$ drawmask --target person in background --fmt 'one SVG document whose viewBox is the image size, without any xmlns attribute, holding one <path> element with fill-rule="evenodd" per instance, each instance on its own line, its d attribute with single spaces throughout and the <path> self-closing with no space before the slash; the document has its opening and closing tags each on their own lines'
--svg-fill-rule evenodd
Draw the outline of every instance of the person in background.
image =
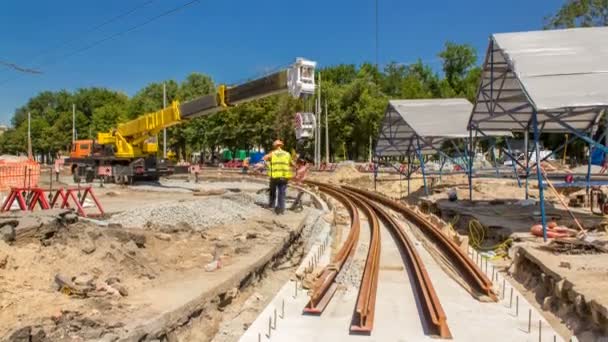
<svg viewBox="0 0 608 342">
<path fill-rule="evenodd" d="M 599 174 L 604 174 L 608 169 L 608 154 L 604 154 L 604 157 L 601 169 L 600 168 Z"/>
<path fill-rule="evenodd" d="M 250 157 L 246 157 L 243 161 L 242 166 L 242 172 L 243 174 L 247 174 L 250 166 Z"/>
<path fill-rule="evenodd" d="M 263 157 L 267 164 L 268 174 L 270 178 L 269 208 L 274 208 L 276 214 L 279 215 L 283 214 L 285 210 L 286 191 L 288 182 L 292 177 L 292 168 L 294 165 L 290 154 L 282 149 L 284 143 L 280 140 L 275 140 L 273 144 L 273 150 Z"/>
</svg>

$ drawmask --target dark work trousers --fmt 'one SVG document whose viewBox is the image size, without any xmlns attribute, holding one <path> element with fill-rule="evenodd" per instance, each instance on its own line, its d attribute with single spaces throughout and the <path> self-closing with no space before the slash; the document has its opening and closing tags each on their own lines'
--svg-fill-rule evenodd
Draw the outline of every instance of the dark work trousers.
<svg viewBox="0 0 608 342">
<path fill-rule="evenodd" d="M 271 178 L 270 181 L 269 204 L 269 208 L 274 208 L 276 213 L 280 214 L 284 213 L 285 209 L 285 205 L 287 184 L 287 179 L 281 178 Z"/>
</svg>

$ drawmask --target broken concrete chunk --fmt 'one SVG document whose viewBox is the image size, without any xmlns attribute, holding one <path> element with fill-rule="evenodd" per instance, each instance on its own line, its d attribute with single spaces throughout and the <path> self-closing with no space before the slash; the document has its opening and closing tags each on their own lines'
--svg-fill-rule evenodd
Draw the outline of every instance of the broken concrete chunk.
<svg viewBox="0 0 608 342">
<path fill-rule="evenodd" d="M 85 254 L 89 254 L 93 253 L 96 249 L 96 247 L 92 240 L 86 239 L 83 243 L 83 248 L 82 246 L 81 251 L 85 253 Z"/>
<path fill-rule="evenodd" d="M 171 239 L 171 235 L 164 233 L 157 233 L 156 235 L 155 233 L 155 238 L 156 238 L 162 241 L 170 241 Z"/>
<path fill-rule="evenodd" d="M 117 290 L 120 295 L 124 297 L 128 296 L 128 291 L 126 288 L 126 287 L 119 283 L 114 283 L 112 286 L 113 288 Z"/>
<path fill-rule="evenodd" d="M 127 250 L 127 252 L 131 255 L 135 255 L 138 249 L 138 247 L 134 241 L 132 239 L 122 246 Z"/>
<path fill-rule="evenodd" d="M 245 242 L 247 239 L 245 235 L 241 234 L 237 234 L 234 238 L 235 241 L 240 242 Z"/>
<path fill-rule="evenodd" d="M 62 215 L 63 219 L 63 222 L 67 224 L 72 224 L 77 222 L 78 220 L 78 215 L 77 215 L 74 213 L 67 213 L 64 215 Z"/>
<path fill-rule="evenodd" d="M 30 342 L 43 342 L 48 341 L 45 331 L 40 327 L 34 327 L 36 328 L 32 328 L 31 334 L 30 338 L 31 338 Z"/>
<path fill-rule="evenodd" d="M 73 278 L 72 281 L 76 286 L 93 286 L 95 279 L 93 275 L 85 273 L 83 273 Z"/>
<path fill-rule="evenodd" d="M 15 241 L 16 236 L 14 227 L 11 225 L 5 225 L 0 228 L 0 240 L 4 241 L 8 243 Z"/>
<path fill-rule="evenodd" d="M 220 268 L 221 268 L 221 262 L 218 258 L 218 260 L 214 260 L 206 265 L 205 267 L 205 271 L 210 272 L 212 272 Z"/>
<path fill-rule="evenodd" d="M 9 342 L 30 342 L 31 331 L 31 327 L 30 326 L 26 326 L 18 329 L 11 334 L 8 339 Z"/>
<path fill-rule="evenodd" d="M 550 296 L 548 296 L 544 298 L 542 305 L 542 309 L 545 311 L 549 311 L 551 309 L 552 301 L 552 297 Z"/>
<path fill-rule="evenodd" d="M 0 255 L 0 269 L 5 269 L 7 264 L 8 264 L 8 255 Z"/>
<path fill-rule="evenodd" d="M 99 230 L 93 229 L 95 230 L 89 230 L 87 233 L 91 240 L 96 240 L 103 235 L 102 234 Z"/>
<path fill-rule="evenodd" d="M 117 277 L 110 277 L 105 280 L 106 284 L 111 285 L 116 284 L 114 283 L 119 283 L 121 282 L 119 278 Z"/>
<path fill-rule="evenodd" d="M 120 338 L 116 335 L 111 333 L 107 333 L 103 335 L 99 341 L 100 342 L 113 342 L 118 340 Z"/>
</svg>

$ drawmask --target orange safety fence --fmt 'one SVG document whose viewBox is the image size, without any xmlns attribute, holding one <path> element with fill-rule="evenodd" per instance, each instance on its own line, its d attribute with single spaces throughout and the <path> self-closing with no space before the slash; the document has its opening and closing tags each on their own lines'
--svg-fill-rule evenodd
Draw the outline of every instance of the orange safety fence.
<svg viewBox="0 0 608 342">
<path fill-rule="evenodd" d="M 12 187 L 23 187 L 27 188 L 32 187 L 37 187 L 39 182 L 41 169 L 39 163 L 33 160 L 24 160 L 16 161 L 0 160 L 0 191 L 4 191 L 8 190 Z"/>
</svg>

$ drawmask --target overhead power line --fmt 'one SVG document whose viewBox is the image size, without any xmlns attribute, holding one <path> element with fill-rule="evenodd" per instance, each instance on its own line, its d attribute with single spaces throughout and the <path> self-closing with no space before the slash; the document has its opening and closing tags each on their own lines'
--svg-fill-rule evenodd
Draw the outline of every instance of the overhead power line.
<svg viewBox="0 0 608 342">
<path fill-rule="evenodd" d="M 83 52 L 95 47 L 106 42 L 119 37 L 136 30 L 153 22 L 163 17 L 168 16 L 177 12 L 187 7 L 196 3 L 200 2 L 202 0 L 193 0 L 178 6 L 154 16 L 139 24 L 133 26 L 125 30 L 115 33 L 104 38 L 98 40 L 84 47 L 67 54 L 61 57 L 64 59 Z"/>
<path fill-rule="evenodd" d="M 0 65 L 2 65 L 20 72 L 34 74 L 42 74 L 42 71 L 23 67 L 11 62 L 0 60 Z"/>
<path fill-rule="evenodd" d="M 63 42 L 41 51 L 34 56 L 31 60 L 34 60 L 47 54 L 50 52 L 69 45 L 77 41 L 82 37 L 86 35 L 96 31 L 108 25 L 128 16 L 146 6 L 158 0 L 149 0 L 135 6 L 130 9 L 104 21 L 99 24 L 92 27 L 84 31 L 78 36 Z"/>
<path fill-rule="evenodd" d="M 70 57 L 84 52 L 102 44 L 136 30 L 153 22 L 164 17 L 171 15 L 185 8 L 201 1 L 202 0 L 192 0 L 165 11 L 127 29 L 110 35 L 95 41 L 83 47 L 68 53 L 51 62 L 41 64 L 36 67 L 51 65 L 64 61 Z M 6 79 L 0 83 L 2 85 L 12 80 L 13 79 Z"/>
<path fill-rule="evenodd" d="M 148 5 L 158 0 L 148 0 L 132 8 L 98 24 L 86 30 L 79 35 L 62 43 L 59 43 L 36 53 L 28 60 L 27 64 L 29 64 L 41 57 L 48 54 L 53 51 L 63 47 L 65 47 L 78 40 L 85 35 L 96 31 L 127 16 Z M 12 69 L 22 72 L 36 74 L 41 74 L 41 71 L 18 66 L 17 64 L 4 61 L 0 61 L 0 64 Z"/>
</svg>

